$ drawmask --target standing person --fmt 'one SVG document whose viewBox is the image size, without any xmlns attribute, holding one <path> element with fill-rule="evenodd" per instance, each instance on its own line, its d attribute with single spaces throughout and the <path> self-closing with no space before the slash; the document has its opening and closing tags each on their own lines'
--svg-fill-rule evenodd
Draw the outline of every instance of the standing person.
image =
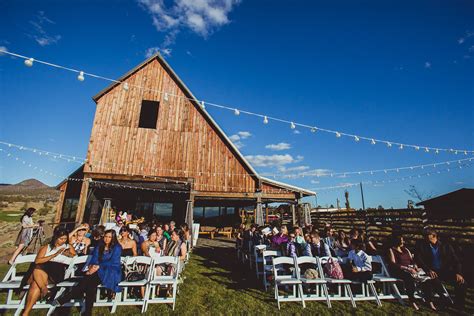
<svg viewBox="0 0 474 316">
<path fill-rule="evenodd" d="M 132 256 L 137 256 L 137 244 L 135 240 L 131 238 L 130 237 L 130 232 L 128 227 L 125 226 L 120 229 L 120 234 L 121 238 L 120 238 L 119 242 L 122 248 L 121 256 L 125 257 Z"/>
<path fill-rule="evenodd" d="M 37 210 L 34 208 L 28 208 L 23 215 L 20 220 L 21 224 L 21 229 L 16 239 L 15 244 L 17 247 L 12 256 L 8 262 L 11 266 L 16 258 L 22 251 L 31 241 L 33 236 L 33 229 L 39 226 L 34 224 L 32 217 L 33 213 Z"/>
<path fill-rule="evenodd" d="M 92 315 L 92 311 L 93 305 L 96 299 L 96 293 L 98 285 L 101 284 L 107 289 L 115 293 L 120 292 L 121 288 L 117 285 L 121 282 L 122 277 L 121 260 L 120 258 L 122 249 L 118 241 L 114 230 L 107 230 L 99 246 L 94 249 L 91 260 L 84 278 L 80 280 L 78 285 L 73 287 L 71 291 L 55 300 L 52 305 L 55 306 L 62 305 L 76 297 L 85 295 L 85 311 L 84 315 L 88 316 Z"/>
<path fill-rule="evenodd" d="M 63 229 L 56 229 L 50 243 L 40 248 L 34 263 L 32 263 L 28 271 L 25 275 L 20 285 L 20 290 L 25 286 L 23 285 L 29 284 L 30 286 L 28 290 L 26 302 L 22 315 L 27 316 L 40 297 L 44 298 L 48 292 L 48 284 L 55 284 L 64 280 L 65 272 L 68 265 L 54 261 L 56 257 L 62 254 L 73 257 L 75 252 L 72 246 L 68 242 L 68 232 Z"/>
<path fill-rule="evenodd" d="M 349 275 L 349 279 L 355 281 L 362 282 L 364 283 L 372 279 L 373 275 L 372 268 L 372 260 L 371 256 L 367 255 L 364 250 L 364 245 L 362 241 L 358 239 L 352 239 L 351 246 L 352 250 L 348 253 L 348 258 L 350 261 L 351 266 L 351 270 Z"/>
<path fill-rule="evenodd" d="M 176 225 L 174 221 L 170 221 L 168 232 L 170 234 L 170 236 L 176 227 Z"/>
<path fill-rule="evenodd" d="M 455 294 L 454 303 L 459 310 L 464 310 L 465 298 L 467 288 L 465 280 L 462 274 L 462 265 L 458 255 L 450 244 L 442 242 L 438 239 L 438 233 L 434 230 L 427 230 L 425 233 L 425 239 L 418 243 L 417 248 L 417 255 L 415 259 L 417 263 L 434 281 L 434 290 L 443 298 L 443 289 L 441 285 L 441 281 L 454 283 L 454 290 Z"/>
<path fill-rule="evenodd" d="M 86 255 L 88 252 L 88 248 L 91 244 L 91 240 L 90 239 L 86 237 L 86 232 L 87 233 L 89 229 L 89 225 L 86 223 L 84 223 L 73 230 L 69 235 L 69 240 L 77 255 Z"/>
<path fill-rule="evenodd" d="M 416 276 L 420 271 L 421 269 L 417 267 L 412 254 L 405 246 L 403 236 L 392 236 L 392 242 L 393 246 L 389 249 L 389 265 L 390 271 L 393 277 L 403 280 L 404 285 L 411 304 L 415 310 L 419 310 L 414 297 L 415 288 L 415 284 L 417 281 Z M 432 292 L 426 287 L 430 286 L 430 279 L 420 283 L 425 301 L 428 303 L 432 310 L 436 310 L 431 296 L 427 296 Z"/>
</svg>

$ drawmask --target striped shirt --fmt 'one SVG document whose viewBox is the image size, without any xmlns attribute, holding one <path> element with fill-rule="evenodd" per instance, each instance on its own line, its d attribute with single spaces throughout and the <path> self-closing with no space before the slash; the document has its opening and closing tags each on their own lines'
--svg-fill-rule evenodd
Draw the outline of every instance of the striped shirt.
<svg viewBox="0 0 474 316">
<path fill-rule="evenodd" d="M 372 267 L 371 260 L 372 262 L 372 257 L 368 255 L 363 251 L 361 249 L 357 254 L 354 249 L 349 252 L 348 258 L 352 264 L 356 267 L 358 271 L 372 271 Z"/>
</svg>

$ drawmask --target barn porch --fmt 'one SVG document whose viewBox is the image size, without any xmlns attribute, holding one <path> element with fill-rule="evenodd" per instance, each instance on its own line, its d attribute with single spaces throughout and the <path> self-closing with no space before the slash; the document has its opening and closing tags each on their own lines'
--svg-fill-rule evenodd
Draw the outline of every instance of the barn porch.
<svg viewBox="0 0 474 316">
<path fill-rule="evenodd" d="M 292 205 L 296 208 L 301 198 L 310 194 L 297 188 L 273 182 L 267 178 L 262 185 L 267 186 L 267 191 L 253 192 L 216 192 L 192 190 L 193 183 L 192 179 L 159 178 L 119 176 L 110 176 L 89 174 L 85 175 L 82 166 L 56 187 L 61 192 L 58 204 L 58 211 L 56 215 L 56 223 L 61 223 L 72 229 L 77 223 L 84 222 L 94 225 L 99 223 L 105 203 L 109 201 L 112 208 L 116 211 L 125 211 L 137 218 L 143 217 L 147 222 L 155 221 L 162 222 L 173 220 L 180 224 L 186 221 L 187 208 L 193 210 L 190 220 L 202 225 L 219 227 L 234 226 L 242 222 L 241 210 L 261 208 L 265 214 L 269 204 L 275 203 Z M 270 185 L 274 190 L 278 188 L 281 192 L 268 191 Z"/>
</svg>

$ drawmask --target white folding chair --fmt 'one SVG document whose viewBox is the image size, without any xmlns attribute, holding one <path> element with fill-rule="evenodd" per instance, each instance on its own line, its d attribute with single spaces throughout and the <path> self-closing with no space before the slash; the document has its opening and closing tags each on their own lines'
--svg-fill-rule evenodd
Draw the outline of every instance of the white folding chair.
<svg viewBox="0 0 474 316">
<path fill-rule="evenodd" d="M 91 256 L 83 255 L 85 256 L 77 256 L 73 258 L 72 265 L 67 269 L 64 281 L 57 283 L 56 286 L 58 290 L 55 296 L 55 299 L 59 298 L 66 290 L 73 287 L 77 285 L 81 278 L 83 278 L 79 269 L 83 267 L 90 258 Z M 83 300 L 75 300 L 62 305 L 65 306 L 81 306 Z M 47 315 L 51 315 L 55 310 L 57 306 L 51 306 L 48 311 Z"/>
<path fill-rule="evenodd" d="M 180 262 L 179 257 L 164 256 L 162 257 L 154 258 L 150 274 L 150 278 L 145 291 L 145 301 L 142 309 L 142 313 L 147 312 L 148 304 L 157 303 L 164 303 L 173 305 L 173 311 L 175 308 L 176 300 L 176 296 L 178 288 L 178 282 L 180 271 Z M 172 285 L 172 297 L 157 297 L 156 295 L 157 289 L 159 289 L 161 285 L 168 286 Z M 156 275 L 156 269 L 158 266 L 167 267 L 173 267 L 171 275 Z M 163 272 L 167 272 L 165 268 L 162 268 Z"/>
<path fill-rule="evenodd" d="M 319 269 L 316 257 L 307 256 L 295 257 L 295 263 L 297 278 L 302 281 L 302 284 L 308 288 L 311 292 L 313 286 L 317 294 L 307 293 L 302 293 L 304 301 L 311 301 L 326 300 L 327 306 L 331 309 L 331 304 L 328 292 L 327 283 L 323 275 L 319 275 L 319 278 L 308 279 L 301 274 L 303 270 L 302 266 L 306 269 L 312 268 L 319 273 Z"/>
<path fill-rule="evenodd" d="M 296 271 L 295 260 L 291 257 L 274 257 L 272 264 L 273 268 L 273 272 L 275 287 L 275 297 L 277 301 L 278 307 L 280 310 L 280 302 L 296 302 L 300 301 L 305 309 L 305 302 L 303 298 L 302 281 L 296 277 Z M 281 285 L 285 287 L 292 286 L 292 294 L 280 295 L 280 289 Z"/>
<path fill-rule="evenodd" d="M 347 279 L 335 279 L 325 276 L 324 273 L 323 267 L 328 261 L 330 257 L 320 257 L 317 261 L 320 275 L 325 277 L 328 285 L 332 285 L 337 287 L 337 294 L 333 294 L 329 295 L 331 300 L 336 300 L 340 301 L 349 300 L 354 308 L 356 307 L 356 303 L 355 303 L 351 288 L 352 281 Z M 333 260 L 337 260 L 337 258 L 332 258 Z"/>
<path fill-rule="evenodd" d="M 262 253 L 266 248 L 268 246 L 264 245 L 257 245 L 254 247 L 254 251 L 255 265 L 257 279 L 259 279 L 260 275 L 264 273 L 258 270 L 260 270 L 260 266 L 263 262 Z"/>
<path fill-rule="evenodd" d="M 357 293 L 353 293 L 354 300 L 357 301 L 364 301 L 375 300 L 375 301 L 378 306 L 382 306 L 381 302 L 376 289 L 375 286 L 375 280 L 372 279 L 365 282 L 352 281 L 352 284 L 361 286 L 362 293 L 359 296 Z M 372 256 L 367 255 L 371 259 L 372 261 Z"/>
<path fill-rule="evenodd" d="M 138 256 L 136 257 L 127 257 L 125 264 L 125 267 L 131 268 L 136 267 L 144 274 L 143 279 L 134 281 L 123 281 L 118 284 L 122 289 L 122 291 L 117 293 L 116 294 L 113 306 L 112 307 L 111 313 L 115 313 L 118 306 L 127 305 L 142 305 L 142 310 L 146 300 L 146 293 L 143 299 L 138 300 L 133 298 L 129 298 L 129 288 L 144 287 L 146 292 L 146 289 L 149 281 L 152 268 L 152 264 L 153 260 L 151 257 L 143 256 Z"/>
<path fill-rule="evenodd" d="M 372 256 L 372 263 L 376 263 L 381 266 L 380 273 L 373 273 L 373 280 L 378 283 L 382 283 L 382 293 L 378 294 L 379 299 L 396 299 L 403 304 L 403 300 L 409 297 L 406 295 L 401 295 L 396 283 L 401 280 L 391 277 L 386 266 L 382 257 L 378 255 L 376 256 Z"/>
<path fill-rule="evenodd" d="M 62 255 L 60 255 L 55 258 L 55 260 L 59 261 L 67 266 L 64 277 L 65 278 L 70 274 L 73 266 L 74 259 L 73 257 L 69 257 Z M 38 300 L 33 307 L 33 309 L 48 309 L 48 311 L 51 307 L 51 304 L 48 303 L 44 300 Z M 21 315 L 22 310 L 24 307 L 26 302 L 27 294 L 25 294 L 21 300 L 17 309 L 14 315 L 17 316 Z M 54 284 L 48 284 L 48 289 L 52 289 L 56 287 L 58 285 Z M 31 285 L 25 285 L 23 289 L 24 290 L 28 290 L 30 286 Z"/>
<path fill-rule="evenodd" d="M 272 274 L 273 264 L 272 265 L 272 260 L 273 258 L 278 256 L 278 252 L 273 250 L 264 250 L 262 254 L 262 264 L 263 282 L 265 290 L 266 291 L 268 287 L 268 283 L 267 276 Z"/>
<path fill-rule="evenodd" d="M 0 304 L 0 309 L 14 309 L 19 307 L 21 300 L 13 299 L 14 292 L 19 289 L 21 281 L 23 277 L 22 275 L 17 275 L 18 265 L 23 264 L 30 264 L 34 262 L 37 254 L 32 254 L 30 255 L 19 255 L 14 262 L 10 267 L 3 279 L 0 283 L 0 291 L 7 292 L 7 296 L 5 304 Z"/>
</svg>

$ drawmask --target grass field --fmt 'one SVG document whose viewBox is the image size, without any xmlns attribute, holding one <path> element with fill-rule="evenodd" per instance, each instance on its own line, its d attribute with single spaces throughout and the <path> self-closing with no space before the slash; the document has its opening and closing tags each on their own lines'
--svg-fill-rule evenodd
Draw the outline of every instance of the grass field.
<svg viewBox="0 0 474 316">
<path fill-rule="evenodd" d="M 283 303 L 279 312 L 271 290 L 264 292 L 260 284 L 256 282 L 254 273 L 249 270 L 247 266 L 243 267 L 235 264 L 235 254 L 230 241 L 212 241 L 202 238 L 199 245 L 192 254 L 190 263 L 186 267 L 184 274 L 186 278 L 178 296 L 176 310 L 172 311 L 170 306 L 158 304 L 150 305 L 148 315 L 166 315 L 170 314 L 183 315 L 253 314 L 266 315 L 281 314 L 340 315 L 344 314 L 363 315 L 437 315 L 424 307 L 416 314 L 410 307 L 405 307 L 394 301 L 383 301 L 383 306 L 379 308 L 373 302 L 361 302 L 357 304 L 357 309 L 353 309 L 349 302 L 333 302 L 333 308 L 329 310 L 323 302 L 309 302 L 305 310 L 299 303 Z M 133 315 L 141 313 L 139 307 L 119 307 L 116 315 Z M 108 315 L 110 311 L 106 308 L 94 308 L 94 315 Z M 474 311 L 471 291 L 469 297 L 469 308 L 464 315 L 472 315 Z M 452 315 L 461 313 L 451 310 L 439 314 L 446 315 Z M 45 311 L 35 311 L 33 315 L 44 315 Z M 57 315 L 64 315 L 68 312 L 64 309 L 59 311 Z M 78 315 L 78 310 L 74 309 L 69 312 L 74 315 Z M 1 270 L 3 274 L 7 267 L 2 265 Z"/>
</svg>

